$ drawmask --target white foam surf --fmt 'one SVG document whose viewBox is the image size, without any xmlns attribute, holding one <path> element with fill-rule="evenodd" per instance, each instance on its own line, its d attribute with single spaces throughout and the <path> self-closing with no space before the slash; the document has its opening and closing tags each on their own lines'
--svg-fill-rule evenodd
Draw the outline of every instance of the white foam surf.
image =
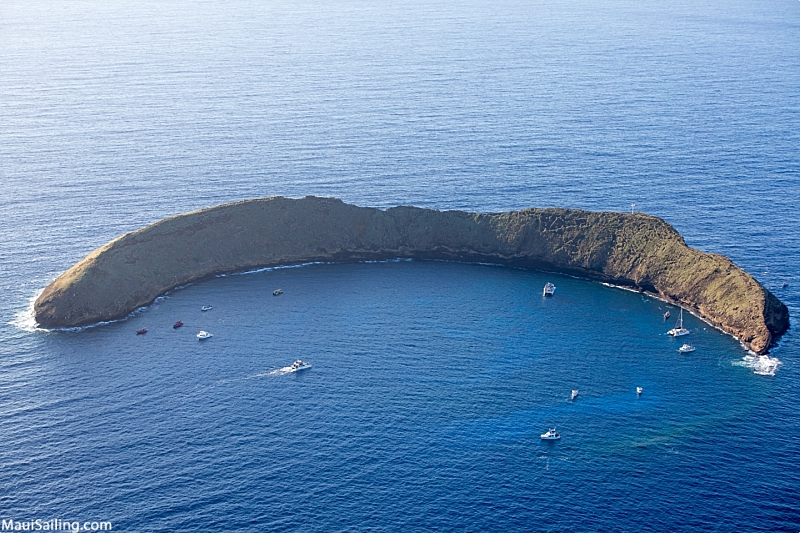
<svg viewBox="0 0 800 533">
<path fill-rule="evenodd" d="M 30 298 L 25 308 L 15 314 L 13 319 L 8 324 L 27 332 L 44 331 L 40 328 L 38 328 L 35 318 L 34 309 L 35 302 L 44 290 L 46 288 L 44 287 Z"/>
<path fill-rule="evenodd" d="M 756 375 L 774 376 L 782 362 L 777 358 L 766 355 L 758 355 L 750 352 L 741 359 L 743 360 L 731 362 L 735 366 L 739 366 L 752 369 Z"/>
</svg>

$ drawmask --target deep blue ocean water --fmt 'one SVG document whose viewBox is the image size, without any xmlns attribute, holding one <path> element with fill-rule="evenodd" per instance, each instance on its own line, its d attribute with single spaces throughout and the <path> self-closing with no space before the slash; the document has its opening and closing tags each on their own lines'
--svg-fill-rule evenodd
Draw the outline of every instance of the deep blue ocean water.
<svg viewBox="0 0 800 533">
<path fill-rule="evenodd" d="M 668 305 L 642 295 L 578 279 L 496 266 L 414 261 L 306 266 L 218 278 L 177 290 L 125 321 L 74 332 L 33 332 L 26 318 L 31 300 L 55 277 L 102 243 L 167 216 L 243 198 L 316 194 L 381 208 L 402 204 L 490 212 L 545 206 L 622 211 L 634 208 L 666 219 L 697 249 L 728 255 L 788 304 L 794 325 L 800 309 L 800 1 L 639 1 L 335 2 L 59 2 L 6 0 L 0 3 L 0 418 L 0 520 L 109 520 L 116 531 L 800 531 L 800 341 L 792 328 L 770 355 L 782 362 L 774 376 L 755 375 L 739 343 L 688 314 L 695 354 L 681 356 L 661 317 Z M 314 367 L 293 375 L 279 371 L 299 357 Z M 564 439 L 544 444 L 538 435 L 555 425 Z M 558 285 L 554 299 L 540 297 L 546 280 Z M 202 328 L 215 336 L 202 344 L 193 337 Z"/>
</svg>

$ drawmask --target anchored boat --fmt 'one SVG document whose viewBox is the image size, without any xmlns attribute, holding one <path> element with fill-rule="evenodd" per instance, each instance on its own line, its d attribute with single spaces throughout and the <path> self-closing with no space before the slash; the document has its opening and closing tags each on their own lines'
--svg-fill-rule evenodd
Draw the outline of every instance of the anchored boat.
<svg viewBox="0 0 800 533">
<path fill-rule="evenodd" d="M 543 297 L 552 297 L 554 294 L 556 288 L 554 284 L 547 282 L 543 290 Z"/>
<path fill-rule="evenodd" d="M 549 429 L 546 433 L 542 434 L 541 435 L 541 439 L 544 440 L 560 440 L 561 438 L 560 434 L 557 432 L 555 428 L 551 428 L 553 429 Z"/>
<path fill-rule="evenodd" d="M 679 318 L 677 322 L 675 327 L 667 332 L 667 334 L 675 337 L 687 335 L 691 332 L 683 326 L 683 309 L 681 309 Z"/>
</svg>

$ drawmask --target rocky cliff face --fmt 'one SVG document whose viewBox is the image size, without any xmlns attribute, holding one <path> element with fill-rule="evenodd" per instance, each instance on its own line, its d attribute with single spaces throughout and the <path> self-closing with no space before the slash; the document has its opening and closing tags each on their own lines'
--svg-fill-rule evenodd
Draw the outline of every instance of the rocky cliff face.
<svg viewBox="0 0 800 533">
<path fill-rule="evenodd" d="M 50 284 L 36 301 L 34 309 L 38 325 L 47 328 L 72 327 L 121 318 L 174 287 L 212 275 L 267 266 L 315 261 L 346 261 L 403 257 L 492 262 L 515 266 L 562 272 L 633 287 L 659 295 L 697 312 L 741 340 L 758 353 L 766 352 L 774 338 L 789 328 L 788 310 L 778 299 L 725 257 L 689 248 L 678 233 L 661 219 L 643 214 L 627 214 L 558 209 L 533 209 L 497 214 L 483 214 L 398 207 L 384 211 L 353 206 L 336 199 L 309 197 L 297 200 L 278 197 L 237 202 L 169 218 L 122 236 L 93 252 Z"/>
</svg>

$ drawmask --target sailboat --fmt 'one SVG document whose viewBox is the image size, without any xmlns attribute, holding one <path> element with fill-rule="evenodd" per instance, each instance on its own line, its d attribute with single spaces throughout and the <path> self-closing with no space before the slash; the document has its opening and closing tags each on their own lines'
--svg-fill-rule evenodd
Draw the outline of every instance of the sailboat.
<svg viewBox="0 0 800 533">
<path fill-rule="evenodd" d="M 667 332 L 667 334 L 675 337 L 687 335 L 691 332 L 683 326 L 683 310 L 681 307 L 680 316 L 675 327 Z"/>
</svg>

